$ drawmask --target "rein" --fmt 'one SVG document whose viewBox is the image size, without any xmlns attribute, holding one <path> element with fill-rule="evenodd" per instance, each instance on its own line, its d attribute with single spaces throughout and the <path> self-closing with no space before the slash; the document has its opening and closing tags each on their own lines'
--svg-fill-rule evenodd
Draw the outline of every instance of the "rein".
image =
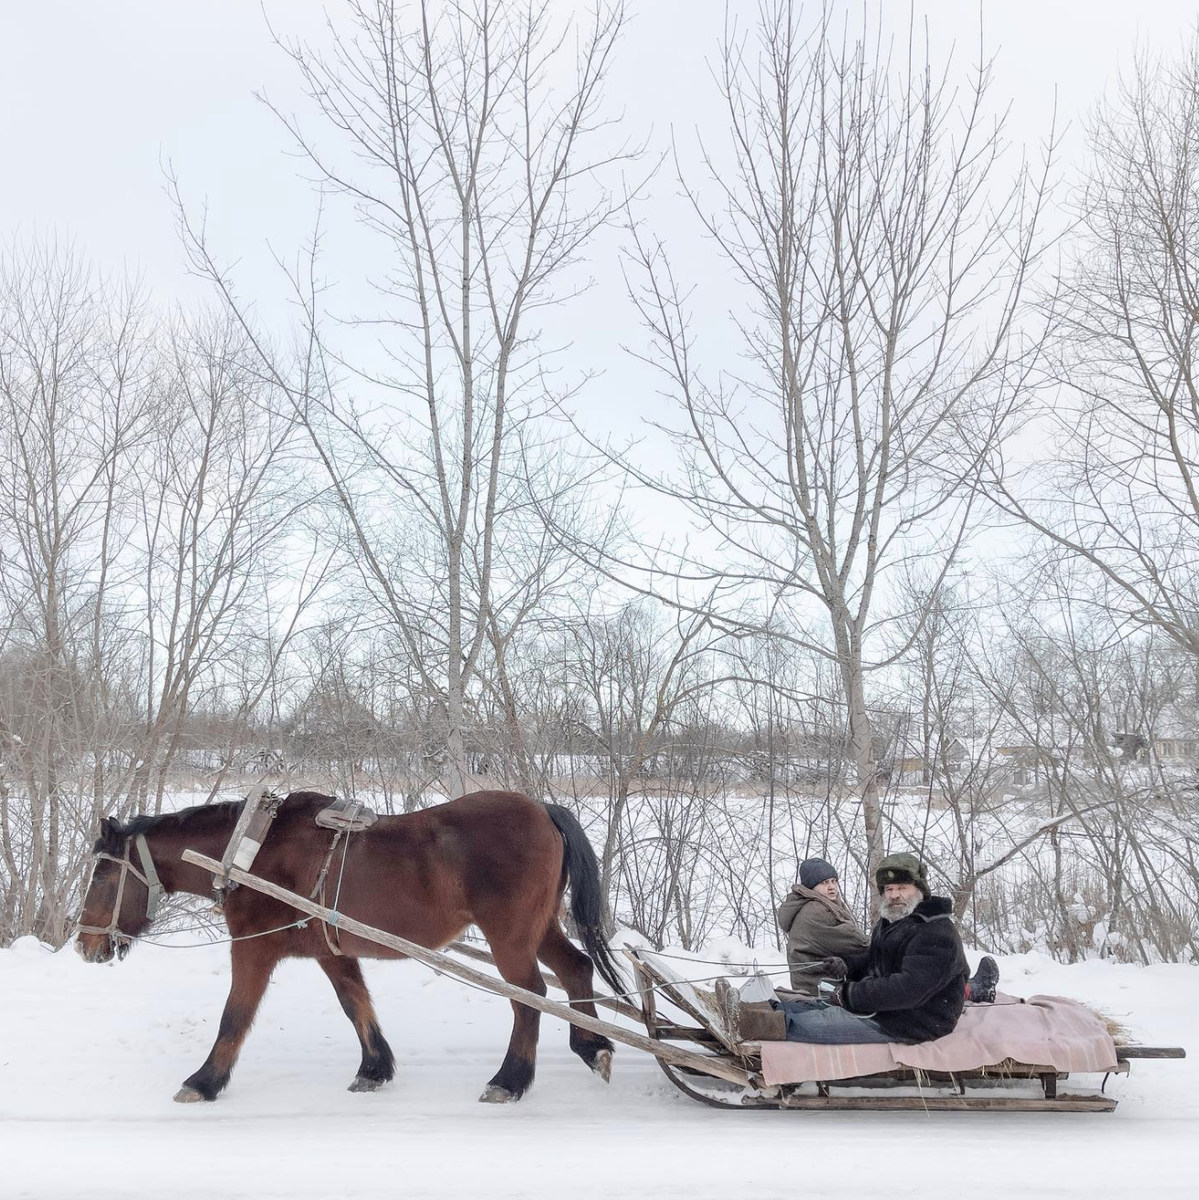
<svg viewBox="0 0 1199 1200">
<path fill-rule="evenodd" d="M 112 861 L 120 866 L 120 875 L 111 918 L 107 927 L 78 925 L 77 933 L 96 934 L 129 938 L 119 930 L 120 911 L 127 878 L 130 873 L 146 885 L 148 892 L 146 904 L 146 920 L 153 920 L 165 890 L 160 880 L 144 836 L 139 834 L 134 838 L 126 838 L 124 853 L 120 858 L 102 851 L 95 853 L 94 859 Z M 131 860 L 130 854 L 132 845 L 136 846 L 141 865 L 140 871 Z"/>
</svg>

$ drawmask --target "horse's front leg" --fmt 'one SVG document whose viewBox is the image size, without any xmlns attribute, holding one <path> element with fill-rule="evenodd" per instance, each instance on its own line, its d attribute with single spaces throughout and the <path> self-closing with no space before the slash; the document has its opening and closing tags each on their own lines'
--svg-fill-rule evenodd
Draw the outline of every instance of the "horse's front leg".
<svg viewBox="0 0 1199 1200">
<path fill-rule="evenodd" d="M 319 964 L 330 980 L 343 1010 L 352 1022 L 360 1042 L 363 1057 L 356 1077 L 348 1087 L 350 1092 L 366 1092 L 376 1090 L 395 1076 L 394 1057 L 390 1047 L 382 1035 L 368 990 L 365 984 L 358 960 L 353 958 L 328 956 L 318 959 Z"/>
<path fill-rule="evenodd" d="M 266 938 L 232 943 L 232 981 L 229 995 L 222 1014 L 217 1038 L 209 1055 L 200 1069 L 188 1078 L 173 1098 L 182 1103 L 215 1099 L 228 1082 L 242 1044 L 255 1016 L 271 976 L 280 956 L 274 947 L 265 944 Z"/>
</svg>

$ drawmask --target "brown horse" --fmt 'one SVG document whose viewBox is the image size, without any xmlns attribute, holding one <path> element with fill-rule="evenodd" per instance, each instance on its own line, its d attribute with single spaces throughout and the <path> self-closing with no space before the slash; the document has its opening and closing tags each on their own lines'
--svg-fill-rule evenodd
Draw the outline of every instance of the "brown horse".
<svg viewBox="0 0 1199 1200">
<path fill-rule="evenodd" d="M 567 810 L 509 792 L 479 792 L 415 813 L 379 819 L 371 828 L 345 836 L 330 865 L 327 904 L 339 886 L 338 911 L 431 949 L 445 946 L 473 922 L 486 936 L 500 974 L 511 983 L 545 995 L 538 959 L 557 974 L 574 1006 L 593 1017 L 593 965 L 617 992 L 623 989 L 601 929 L 602 906 L 596 857 L 580 825 Z M 338 955 L 332 952 L 321 922 L 294 925 L 305 914 L 243 885 L 228 894 L 223 908 L 231 938 L 232 982 L 214 1046 L 204 1064 L 184 1082 L 176 1101 L 214 1100 L 226 1084 L 276 964 L 285 957 L 316 958 L 358 1034 L 363 1058 L 350 1091 L 373 1091 L 394 1076 L 394 1057 L 380 1030 L 357 959 L 403 957 L 400 953 L 342 932 Z M 104 819 L 75 947 L 87 962 L 107 962 L 149 928 L 159 891 L 212 895 L 210 873 L 180 860 L 185 848 L 221 858 L 243 805 L 229 801 L 121 823 Z M 333 835 L 313 820 L 333 799 L 312 791 L 287 796 L 255 861 L 253 873 L 304 896 L 313 893 Z M 518 1100 L 533 1082 L 540 1013 L 514 1001 L 513 1029 L 504 1061 L 479 1098 L 492 1102 Z M 571 1026 L 570 1048 L 607 1081 L 613 1048 L 608 1039 Z M 589 954 L 582 953 L 566 938 L 557 918 L 566 883 L 572 892 L 571 914 Z"/>
</svg>

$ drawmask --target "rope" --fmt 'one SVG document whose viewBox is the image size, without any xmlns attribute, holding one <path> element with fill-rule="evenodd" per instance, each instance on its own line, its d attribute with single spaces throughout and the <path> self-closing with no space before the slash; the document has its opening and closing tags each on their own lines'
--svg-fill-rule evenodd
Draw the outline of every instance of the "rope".
<svg viewBox="0 0 1199 1200">
<path fill-rule="evenodd" d="M 319 895 L 322 905 L 324 901 L 324 885 L 330 861 L 339 841 L 342 841 L 342 855 L 333 903 L 330 907 L 330 915 L 322 920 L 321 928 L 327 947 L 332 954 L 339 957 L 343 954 L 340 945 L 340 912 L 338 907 L 350 837 L 355 831 L 352 822 L 362 806 L 355 801 L 349 827 L 337 831 L 323 865 L 318 882 L 310 898 L 315 899 Z"/>
<path fill-rule="evenodd" d="M 727 960 L 707 960 L 688 955 L 680 955 L 654 950 L 645 951 L 657 958 L 662 958 L 702 965 L 709 965 L 722 966 L 728 968 L 734 965 Z M 760 969 L 760 973 L 769 974 L 769 973 L 778 974 L 790 969 L 795 964 L 783 963 L 768 963 Z"/>
<path fill-rule="evenodd" d="M 145 936 L 140 936 L 135 940 L 162 948 L 175 949 L 189 949 L 228 944 L 262 937 L 294 928 L 305 928 L 316 917 L 304 917 L 288 924 L 271 929 L 234 937 L 215 938 L 208 941 L 183 944 L 159 941 Z M 191 932 L 211 926 L 197 925 L 177 932 Z"/>
<path fill-rule="evenodd" d="M 222 945 L 254 939 L 295 928 L 305 929 L 311 921 L 320 919 L 312 916 L 305 916 L 287 924 L 270 929 L 235 937 L 214 938 L 205 942 L 181 943 L 164 942 L 143 936 L 137 939 L 160 948 L 177 949 L 201 948 L 212 945 Z M 350 834 L 356 831 L 354 829 L 336 831 L 332 848 L 335 852 L 338 839 L 342 841 L 342 854 L 334 900 L 332 907 L 334 919 L 338 916 L 337 909 L 346 862 Z M 174 932 L 193 932 L 211 927 L 200 923 Z M 328 864 L 327 860 L 322 868 L 315 891 L 319 891 L 323 884 Z M 337 923 L 336 919 L 330 922 L 323 922 L 327 942 L 329 942 L 328 928 L 331 923 L 336 931 Z M 340 955 L 340 950 L 329 943 L 329 948 Z"/>
<path fill-rule="evenodd" d="M 261 937 L 295 928 L 305 928 L 310 922 L 321 918 L 310 916 L 275 928 L 236 937 L 215 938 L 209 941 L 189 943 L 176 943 L 160 941 L 143 935 L 136 940 L 159 948 L 172 949 L 190 949 L 229 944 Z M 600 993 L 589 996 L 570 998 L 570 1003 L 595 1003 L 610 999 L 636 999 L 648 991 L 663 993 L 665 988 L 681 983 L 688 984 L 701 984 L 714 982 L 725 975 L 712 975 L 686 979 L 674 980 L 669 984 L 654 984 L 649 987 L 622 992 Z M 417 960 L 406 960 L 415 962 L 436 974 L 449 976 L 456 983 L 487 995 L 499 995 L 495 991 L 454 976 L 440 967 Z M 197 925 L 176 932 L 190 932 L 210 927 L 203 925 Z"/>
</svg>

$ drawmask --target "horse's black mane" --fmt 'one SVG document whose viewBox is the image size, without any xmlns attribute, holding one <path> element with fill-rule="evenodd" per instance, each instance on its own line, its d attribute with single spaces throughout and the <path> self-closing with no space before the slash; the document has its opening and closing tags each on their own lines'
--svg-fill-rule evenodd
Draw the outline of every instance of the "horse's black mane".
<svg viewBox="0 0 1199 1200">
<path fill-rule="evenodd" d="M 231 825 L 245 804 L 244 800 L 209 803 L 157 815 L 137 815 L 124 822 L 111 818 L 104 818 L 100 834 L 92 853 L 103 852 L 118 856 L 123 853 L 126 838 L 152 831 L 172 823 L 191 832 L 202 833 L 223 825 Z M 286 798 L 288 802 L 304 801 L 308 802 L 329 803 L 333 797 L 314 791 L 290 792 Z"/>
<path fill-rule="evenodd" d="M 102 823 L 101 832 L 92 852 L 104 852 L 116 855 L 121 852 L 127 838 L 152 831 L 165 825 L 172 824 L 194 831 L 206 830 L 212 827 L 232 823 L 244 802 L 240 801 L 225 801 L 194 806 L 176 811 L 157 815 L 137 815 L 124 822 L 109 818 Z"/>
</svg>

